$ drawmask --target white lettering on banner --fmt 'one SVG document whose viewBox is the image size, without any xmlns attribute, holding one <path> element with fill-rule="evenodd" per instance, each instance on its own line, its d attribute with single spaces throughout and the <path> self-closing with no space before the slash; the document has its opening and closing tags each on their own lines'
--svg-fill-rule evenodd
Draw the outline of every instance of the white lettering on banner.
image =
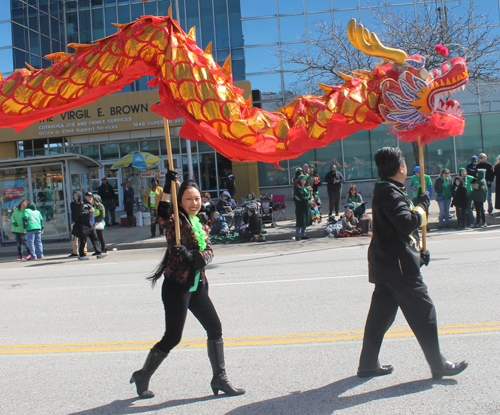
<svg viewBox="0 0 500 415">
<path fill-rule="evenodd" d="M 95 121 L 89 121 L 89 124 L 93 125 L 96 124 L 104 124 L 105 122 L 105 120 L 99 120 Z"/>
<path fill-rule="evenodd" d="M 108 119 L 107 122 L 110 123 L 128 122 L 132 121 L 132 119 L 131 117 L 127 117 L 125 118 L 120 118 Z"/>
<path fill-rule="evenodd" d="M 54 134 L 54 132 L 52 131 L 41 131 L 40 133 L 39 131 L 39 136 L 50 136 Z"/>
<path fill-rule="evenodd" d="M 62 128 L 65 126 L 62 124 L 55 124 L 53 125 L 41 125 L 39 126 L 39 130 L 51 129 Z"/>
<path fill-rule="evenodd" d="M 76 132 L 86 133 L 87 132 L 95 131 L 95 127 L 91 127 L 87 128 L 78 128 L 77 127 Z"/>
<path fill-rule="evenodd" d="M 111 125 L 113 126 L 108 126 L 102 127 L 98 126 L 97 129 L 98 131 L 107 130 L 111 130 L 118 129 L 118 126 L 116 125 Z"/>
<path fill-rule="evenodd" d="M 159 120 L 155 121 L 148 121 L 147 124 L 149 126 L 159 125 L 163 125 L 164 124 L 163 120 Z"/>
</svg>

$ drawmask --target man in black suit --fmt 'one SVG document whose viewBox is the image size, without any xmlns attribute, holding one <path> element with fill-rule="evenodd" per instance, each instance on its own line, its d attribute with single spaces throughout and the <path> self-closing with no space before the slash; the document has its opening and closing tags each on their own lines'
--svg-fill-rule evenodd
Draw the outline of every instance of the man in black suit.
<svg viewBox="0 0 500 415">
<path fill-rule="evenodd" d="M 427 192 L 417 197 L 415 208 L 403 185 L 407 175 L 407 167 L 402 151 L 396 147 L 385 147 L 377 151 L 374 157 L 377 166 L 379 178 L 374 188 L 372 201 L 373 223 L 373 237 L 368 251 L 369 273 L 369 281 L 375 285 L 370 308 L 366 323 L 357 377 L 368 377 L 386 375 L 392 373 L 393 365 L 381 366 L 378 357 L 383 338 L 395 319 L 398 308 L 400 308 L 419 343 L 430 366 L 433 378 L 437 379 L 458 374 L 468 366 L 468 362 L 455 363 L 449 362 L 440 354 L 436 314 L 435 308 L 424 283 L 420 271 L 422 265 L 429 265 L 430 253 L 420 251 L 418 228 L 427 225 L 426 212 L 431 202 Z"/>
</svg>

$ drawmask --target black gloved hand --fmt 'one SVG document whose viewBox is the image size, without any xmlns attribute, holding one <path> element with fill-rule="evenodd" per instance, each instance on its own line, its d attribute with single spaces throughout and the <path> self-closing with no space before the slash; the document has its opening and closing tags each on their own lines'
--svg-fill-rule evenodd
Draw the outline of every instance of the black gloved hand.
<svg viewBox="0 0 500 415">
<path fill-rule="evenodd" d="M 193 254 L 183 245 L 175 245 L 175 254 L 182 257 L 184 259 L 188 262 L 192 262 L 193 260 Z"/>
<path fill-rule="evenodd" d="M 422 251 L 420 252 L 421 260 L 421 265 L 429 266 L 428 265 L 429 263 L 431 258 L 430 255 L 430 251 L 427 250 L 426 252 Z"/>
<path fill-rule="evenodd" d="M 165 186 L 164 184 L 163 192 L 166 194 L 170 194 L 171 192 L 171 182 L 173 181 L 177 181 L 177 172 L 170 170 L 166 173 L 165 180 Z"/>
<path fill-rule="evenodd" d="M 421 207 L 427 212 L 430 205 L 430 199 L 429 194 L 430 193 L 426 192 L 417 197 L 415 201 L 416 201 L 416 206 L 420 206 Z"/>
</svg>

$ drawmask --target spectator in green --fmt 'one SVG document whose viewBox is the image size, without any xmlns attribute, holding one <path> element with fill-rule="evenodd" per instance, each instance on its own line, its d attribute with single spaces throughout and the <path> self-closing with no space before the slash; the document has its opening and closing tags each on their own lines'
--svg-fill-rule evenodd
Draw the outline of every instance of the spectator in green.
<svg viewBox="0 0 500 415">
<path fill-rule="evenodd" d="M 155 178 L 151 178 L 151 186 L 145 192 L 143 196 L 143 204 L 146 209 L 149 210 L 151 217 L 151 237 L 156 237 L 156 227 L 159 226 L 159 235 L 163 237 L 164 231 L 160 224 L 158 220 L 158 212 L 157 210 L 163 194 L 162 187 L 158 186 L 158 182 Z"/>
<path fill-rule="evenodd" d="M 460 177 L 462 178 L 464 186 L 466 189 L 468 198 L 466 212 L 466 227 L 470 227 L 474 226 L 475 221 L 474 216 L 472 212 L 472 206 L 473 200 L 472 202 L 471 194 L 472 190 L 471 183 L 475 176 L 468 175 L 466 168 L 460 168 L 459 171 Z"/>
<path fill-rule="evenodd" d="M 452 197 L 451 190 L 453 183 L 450 177 L 450 171 L 447 169 L 443 169 L 440 175 L 435 182 L 434 188 L 436 195 L 436 200 L 438 203 L 440 212 L 439 215 L 439 229 L 442 229 L 443 227 L 448 228 L 449 224 L 449 211 Z"/>
<path fill-rule="evenodd" d="M 488 190 L 487 189 L 487 184 L 485 179 L 486 169 L 477 169 L 477 176 L 473 179 L 471 183 L 472 191 L 470 195 L 473 201 L 476 212 L 476 224 L 473 226 L 476 228 L 480 227 L 480 221 L 482 218 L 483 223 L 481 227 L 487 227 L 485 215 L 484 205 L 485 201 L 486 203 Z"/>
<path fill-rule="evenodd" d="M 28 240 L 28 245 L 30 249 L 31 253 L 31 260 L 42 259 L 43 257 L 43 247 L 41 237 L 42 232 L 44 228 L 44 221 L 41 212 L 37 210 L 35 204 L 32 202 L 28 204 L 28 205 L 24 212 L 23 217 L 23 226 L 26 231 Z"/>
<path fill-rule="evenodd" d="M 296 218 L 296 230 L 294 240 L 299 241 L 302 239 L 310 239 L 306 235 L 306 227 L 312 225 L 312 219 L 310 205 L 311 204 L 310 197 L 310 192 L 306 185 L 307 176 L 301 175 L 297 177 L 297 181 L 294 186 L 294 198 Z"/>
<path fill-rule="evenodd" d="M 420 167 L 416 166 L 413 170 L 414 174 L 411 179 L 410 184 L 410 189 L 413 189 L 413 203 L 415 203 L 417 197 L 422 194 L 421 188 L 420 171 Z M 432 182 L 430 176 L 425 174 L 425 183 L 426 189 L 425 190 L 429 192 L 429 197 L 432 198 Z"/>
<path fill-rule="evenodd" d="M 26 231 L 23 224 L 23 218 L 24 212 L 28 204 L 27 199 L 23 198 L 19 203 L 17 207 L 14 211 L 11 217 L 12 226 L 11 231 L 14 235 L 17 245 L 18 255 L 17 260 L 23 260 L 23 245 L 26 249 L 27 253 L 26 259 L 30 260 L 31 256 L 31 252 L 28 246 L 26 238 Z"/>
</svg>

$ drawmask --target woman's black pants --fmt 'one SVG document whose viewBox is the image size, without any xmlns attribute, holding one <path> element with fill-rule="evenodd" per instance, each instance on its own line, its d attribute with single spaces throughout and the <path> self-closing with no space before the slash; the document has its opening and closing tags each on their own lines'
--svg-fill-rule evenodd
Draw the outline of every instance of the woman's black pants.
<svg viewBox="0 0 500 415">
<path fill-rule="evenodd" d="M 483 222 L 483 224 L 486 224 L 486 220 L 484 207 L 484 203 L 474 201 L 474 205 L 476 212 L 476 224 L 479 225 L 481 219 Z"/>
<path fill-rule="evenodd" d="M 30 255 L 32 253 L 31 252 L 28 246 L 25 234 L 21 233 L 14 232 L 15 237 L 17 245 L 18 255 L 21 256 L 23 255 L 23 245 L 26 249 L 27 253 L 26 255 Z"/>
<path fill-rule="evenodd" d="M 167 353 L 171 350 L 180 342 L 187 315 L 189 309 L 202 325 L 207 332 L 208 340 L 215 340 L 222 337 L 222 328 L 220 320 L 214 307 L 208 295 L 208 283 L 203 284 L 201 280 L 195 292 L 189 292 L 190 287 L 165 279 L 162 288 L 162 299 L 164 304 L 165 314 L 166 328 L 164 336 L 157 345 L 162 352 Z"/>
<path fill-rule="evenodd" d="M 104 230 L 97 230 L 96 228 L 96 231 L 97 237 L 100 243 L 101 248 L 101 252 L 107 252 L 106 247 L 106 243 L 104 237 Z"/>
</svg>

